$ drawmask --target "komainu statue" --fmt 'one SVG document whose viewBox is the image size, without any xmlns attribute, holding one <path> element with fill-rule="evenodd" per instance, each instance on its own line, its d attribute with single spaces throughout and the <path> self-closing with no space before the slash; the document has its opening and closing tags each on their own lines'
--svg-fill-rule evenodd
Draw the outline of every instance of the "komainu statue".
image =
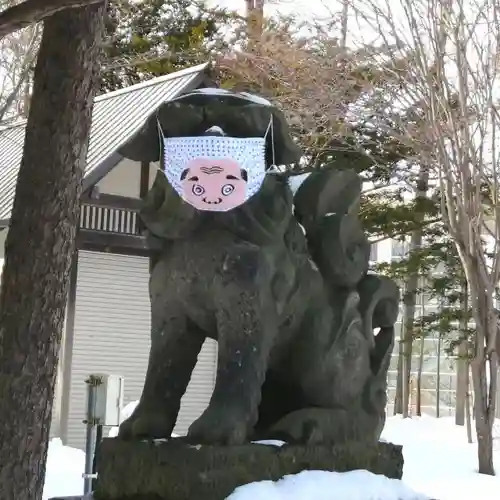
<svg viewBox="0 0 500 500">
<path fill-rule="evenodd" d="M 151 351 L 142 397 L 133 415 L 120 426 L 120 439 L 155 439 L 171 437 L 185 392 L 204 340 L 209 337 L 218 341 L 218 359 L 215 388 L 206 411 L 188 428 L 188 442 L 229 445 L 267 438 L 277 438 L 296 443 L 337 443 L 356 440 L 378 441 L 385 419 L 387 373 L 394 342 L 394 325 L 398 317 L 399 289 L 390 279 L 368 273 L 369 244 L 357 216 L 362 183 L 356 173 L 325 168 L 310 174 L 293 195 L 286 175 L 269 169 L 268 137 L 244 143 L 225 135 L 224 127 L 209 127 L 199 134 L 192 147 L 211 150 L 205 155 L 190 150 L 182 141 L 164 142 L 164 172 L 159 172 L 140 214 L 151 237 L 163 245 L 152 260 L 150 286 L 151 308 Z M 265 147 L 264 167 L 252 171 L 253 165 L 260 162 L 257 152 Z M 235 149 L 230 159 L 224 148 Z M 217 142 L 214 138 L 230 139 Z"/>
</svg>

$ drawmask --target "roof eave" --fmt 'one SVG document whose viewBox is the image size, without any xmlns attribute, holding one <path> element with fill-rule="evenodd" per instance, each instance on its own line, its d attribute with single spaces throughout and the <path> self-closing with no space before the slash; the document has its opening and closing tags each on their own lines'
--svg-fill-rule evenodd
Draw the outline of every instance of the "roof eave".
<svg viewBox="0 0 500 500">
<path fill-rule="evenodd" d="M 116 151 L 113 154 L 103 159 L 97 167 L 92 170 L 89 174 L 84 177 L 83 184 L 83 193 L 96 184 L 125 158 Z M 207 63 L 197 66 L 200 68 L 199 72 L 193 71 L 195 76 L 183 90 L 179 94 L 195 89 L 204 84 L 209 77 L 211 68 L 211 63 Z M 4 229 L 9 227 L 10 218 L 6 219 L 0 219 L 0 230 Z M 17 123 L 11 126 L 18 126 L 23 123 Z M 122 144 L 116 149 L 118 150 L 124 144 Z M 189 69 L 193 69 L 197 68 L 195 67 Z"/>
<path fill-rule="evenodd" d="M 83 183 L 83 190 L 84 192 L 95 185 L 103 178 L 116 166 L 125 158 L 116 151 L 112 155 L 102 160 L 98 167 L 95 168 L 90 174 L 85 176 Z M 180 93 L 180 94 L 197 88 L 204 83 L 209 74 L 210 64 L 206 63 L 203 68 L 193 79 Z M 120 149 L 125 143 L 122 143 L 116 150 Z"/>
</svg>

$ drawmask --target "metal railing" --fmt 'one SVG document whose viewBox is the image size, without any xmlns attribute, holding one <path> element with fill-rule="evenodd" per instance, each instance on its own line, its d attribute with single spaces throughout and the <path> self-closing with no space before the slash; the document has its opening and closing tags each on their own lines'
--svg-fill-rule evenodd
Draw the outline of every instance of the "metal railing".
<svg viewBox="0 0 500 500">
<path fill-rule="evenodd" d="M 80 229 L 119 234 L 132 235 L 141 235 L 140 222 L 137 210 L 121 208 L 115 208 L 89 203 L 85 203 L 81 205 L 80 216 Z"/>
</svg>

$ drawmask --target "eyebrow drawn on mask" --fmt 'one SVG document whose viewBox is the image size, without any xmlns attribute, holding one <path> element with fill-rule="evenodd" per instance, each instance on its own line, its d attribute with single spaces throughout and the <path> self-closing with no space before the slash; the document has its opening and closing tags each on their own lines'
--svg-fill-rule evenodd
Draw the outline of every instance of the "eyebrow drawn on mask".
<svg viewBox="0 0 500 500">
<path fill-rule="evenodd" d="M 223 168 L 219 166 L 216 166 L 208 167 L 203 166 L 200 168 L 201 172 L 208 174 L 219 173 L 223 172 L 224 169 Z"/>
</svg>

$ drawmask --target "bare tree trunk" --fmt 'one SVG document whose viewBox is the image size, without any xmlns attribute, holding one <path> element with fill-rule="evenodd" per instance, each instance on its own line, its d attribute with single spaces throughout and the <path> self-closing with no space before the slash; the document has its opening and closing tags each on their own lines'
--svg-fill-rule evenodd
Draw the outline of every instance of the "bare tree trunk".
<svg viewBox="0 0 500 500">
<path fill-rule="evenodd" d="M 411 367 L 413 347 L 413 329 L 415 314 L 416 293 L 418 286 L 418 275 L 409 277 L 403 299 L 404 306 L 402 332 L 398 360 L 398 368 L 397 383 L 395 405 L 395 414 L 401 414 L 404 418 L 408 417 L 410 393 L 410 387 Z M 411 248 L 418 248 L 414 246 L 416 239 L 412 235 L 412 241 Z"/>
<path fill-rule="evenodd" d="M 417 416 L 422 416 L 422 412 L 421 408 L 422 404 L 422 377 L 424 357 L 424 340 L 422 337 L 420 346 L 419 359 L 417 377 L 417 383 L 416 406 L 416 412 Z"/>
<path fill-rule="evenodd" d="M 466 415 L 466 421 L 467 435 L 468 443 L 471 444 L 473 443 L 472 430 L 471 406 L 470 395 L 471 397 L 470 390 L 470 368 L 469 361 L 467 358 L 466 363 L 466 396 L 465 401 L 466 405 L 465 409 Z"/>
<path fill-rule="evenodd" d="M 485 474 L 494 475 L 493 454 L 493 449 L 492 445 L 493 441 L 492 426 L 493 422 L 490 422 L 484 403 L 484 389 L 487 385 L 486 378 L 486 366 L 479 360 L 475 360 L 471 363 L 472 373 L 472 377 L 474 389 L 474 410 L 475 422 L 478 445 L 479 472 Z"/>
<path fill-rule="evenodd" d="M 419 358 L 417 376 L 417 384 L 416 407 L 416 413 L 418 417 L 422 416 L 422 412 L 421 408 L 422 404 L 422 376 L 424 360 L 425 346 L 425 338 L 422 336 L 421 340 L 419 352 Z M 425 298 L 423 292 L 421 295 L 421 316 L 425 316 Z M 421 288 L 424 289 L 423 285 Z"/>
<path fill-rule="evenodd" d="M 408 416 L 410 419 L 413 415 L 413 405 L 415 394 L 416 385 L 416 381 L 414 377 L 412 376 L 410 377 L 409 386 L 409 399 Z"/>
<path fill-rule="evenodd" d="M 349 11 L 350 1 L 352 0 L 342 0 L 342 4 L 341 27 L 341 37 L 340 46 L 345 49 L 347 44 L 348 22 Z"/>
<path fill-rule="evenodd" d="M 404 343 L 402 339 L 402 330 L 401 332 L 401 336 L 399 340 L 398 358 L 397 369 L 397 374 L 396 389 L 394 405 L 394 415 L 400 414 L 401 416 L 403 413 L 403 368 L 404 348 Z"/>
<path fill-rule="evenodd" d="M 68 284 L 70 260 L 74 250 L 83 172 L 91 120 L 92 101 L 97 80 L 97 59 L 102 44 L 104 4 L 89 7 L 59 12 L 46 20 L 35 72 L 35 80 L 32 104 L 27 126 L 24 153 L 20 168 L 10 228 L 6 243 L 6 263 L 2 278 L 0 304 L 0 499 L 5 500 L 42 500 L 49 431 Z"/>
<path fill-rule="evenodd" d="M 493 452 L 493 426 L 495 417 L 497 382 L 497 369 L 498 359 L 495 347 L 496 332 L 498 327 L 495 308 L 493 302 L 493 297 L 488 294 L 488 289 L 482 281 L 478 263 L 472 259 L 467 259 L 469 265 L 467 269 L 468 276 L 471 287 L 471 294 L 475 295 L 476 300 L 473 306 L 473 313 L 476 326 L 476 336 L 474 357 L 471 362 L 472 377 L 474 392 L 474 413 L 478 447 L 479 473 L 494 475 Z"/>
<path fill-rule="evenodd" d="M 441 359 L 442 339 L 442 335 L 439 331 L 438 342 L 437 356 L 436 379 L 436 418 L 440 418 L 440 401 L 441 391 L 440 393 L 441 385 Z"/>
<path fill-rule="evenodd" d="M 419 273 L 417 271 L 408 279 L 403 300 L 404 307 L 403 316 L 402 349 L 400 349 L 401 363 L 401 371 L 398 370 L 398 379 L 401 378 L 400 387 L 400 393 L 396 396 L 401 398 L 401 412 L 404 418 L 408 416 L 409 394 L 409 383 L 411 371 L 414 329 L 416 303 L 419 281 Z M 420 169 L 419 176 L 417 182 L 415 199 L 416 203 L 417 216 L 416 218 L 417 222 L 423 219 L 424 215 L 419 209 L 420 203 L 426 199 L 428 188 L 429 170 L 424 164 Z M 422 228 L 418 228 L 412 232 L 410 247 L 410 254 L 421 247 L 422 243 L 423 233 Z"/>
<path fill-rule="evenodd" d="M 255 50 L 261 38 L 263 30 L 264 8 L 265 0 L 245 0 L 246 4 L 247 35 L 249 40 L 249 50 Z"/>
<path fill-rule="evenodd" d="M 461 311 L 464 313 L 459 326 L 459 333 L 464 339 L 460 344 L 458 349 L 457 370 L 456 406 L 455 417 L 455 424 L 463 426 L 465 423 L 466 401 L 466 397 L 468 390 L 469 377 L 468 348 L 467 332 L 468 322 L 468 292 L 467 283 L 463 282 L 461 294 Z"/>
</svg>

